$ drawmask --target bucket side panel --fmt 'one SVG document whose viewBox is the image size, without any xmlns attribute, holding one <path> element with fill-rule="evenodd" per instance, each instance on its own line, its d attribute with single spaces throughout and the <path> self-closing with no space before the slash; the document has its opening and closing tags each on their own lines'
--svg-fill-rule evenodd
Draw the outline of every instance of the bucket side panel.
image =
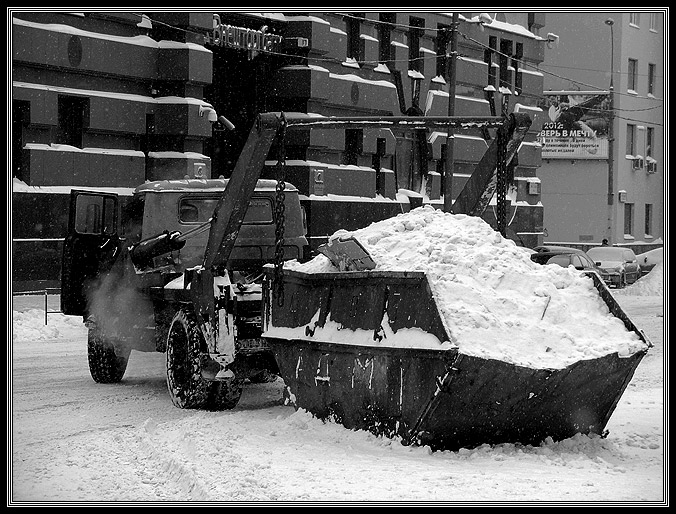
<svg viewBox="0 0 676 514">
<path fill-rule="evenodd" d="M 427 280 L 422 273 L 403 277 L 396 273 L 381 272 L 375 273 L 325 273 L 318 275 L 284 272 L 284 302 L 280 305 L 269 297 L 267 310 L 271 313 L 272 326 L 299 329 L 299 335 L 313 337 L 315 328 L 324 326 L 327 320 L 334 322 L 344 329 L 373 331 L 374 340 L 384 337 L 385 328 L 395 333 L 404 328 L 418 328 L 433 335 L 442 343 L 450 340 L 440 315 Z"/>
<path fill-rule="evenodd" d="M 314 327 L 313 319 L 319 311 L 324 314 L 329 307 L 331 298 L 331 289 L 328 283 L 322 283 L 299 280 L 294 277 L 284 277 L 284 303 L 278 307 L 276 299 L 269 299 L 268 303 L 272 308 L 272 319 L 275 326 L 290 327 Z M 324 321 L 320 316 L 319 323 L 323 325 Z"/>
<path fill-rule="evenodd" d="M 536 370 L 515 366 L 502 362 L 464 356 L 455 363 L 453 377 L 439 396 L 432 413 L 421 425 L 420 442 L 447 449 L 469 448 L 484 444 L 517 443 L 538 445 L 548 437 L 558 441 L 571 437 L 578 433 L 587 434 L 602 434 L 609 419 L 643 355 L 640 353 L 628 358 L 620 358 L 615 354 L 596 359 L 578 362 L 562 370 Z"/>
<path fill-rule="evenodd" d="M 293 394 L 296 407 L 305 409 L 320 419 L 330 419 L 350 429 L 361 429 L 389 437 L 400 436 L 404 441 L 427 445 L 436 450 L 455 450 L 489 444 L 517 443 L 539 445 L 548 437 L 559 441 L 578 434 L 601 434 L 644 353 L 621 359 L 616 354 L 580 362 L 561 370 L 538 370 L 515 366 L 504 362 L 457 355 L 453 352 L 384 349 L 324 344 L 307 341 L 269 338 L 269 342 L 276 356 L 283 379 Z"/>
<path fill-rule="evenodd" d="M 296 407 L 305 409 L 320 419 L 330 419 L 343 425 L 347 428 L 368 430 L 377 435 L 406 437 L 410 429 L 417 421 L 436 388 L 436 378 L 444 375 L 454 352 L 445 352 L 449 357 L 441 358 L 438 352 L 430 352 L 430 358 L 412 357 L 409 351 L 384 350 L 348 346 L 344 348 L 298 340 L 291 341 L 269 338 L 269 342 L 276 356 L 281 375 L 293 396 Z"/>
<path fill-rule="evenodd" d="M 337 322 L 345 328 L 352 329 L 377 330 L 381 323 L 383 315 L 385 286 L 382 282 L 348 281 L 335 281 L 331 288 L 332 300 L 330 311 L 331 320 Z"/>
</svg>

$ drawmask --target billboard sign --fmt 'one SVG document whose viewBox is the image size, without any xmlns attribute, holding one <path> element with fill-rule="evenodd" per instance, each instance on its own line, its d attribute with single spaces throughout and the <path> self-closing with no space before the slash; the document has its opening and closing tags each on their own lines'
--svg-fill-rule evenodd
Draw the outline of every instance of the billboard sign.
<svg viewBox="0 0 676 514">
<path fill-rule="evenodd" d="M 542 159 L 608 159 L 608 130 L 611 117 L 609 102 L 610 98 L 607 91 L 549 91 L 543 93 L 544 96 L 539 106 L 545 114 L 546 121 L 537 137 L 542 146 Z"/>
</svg>

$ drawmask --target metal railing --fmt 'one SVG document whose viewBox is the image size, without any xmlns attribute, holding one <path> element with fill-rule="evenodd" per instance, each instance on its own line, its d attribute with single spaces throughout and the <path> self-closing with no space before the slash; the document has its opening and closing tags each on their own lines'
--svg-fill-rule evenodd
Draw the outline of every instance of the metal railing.
<svg viewBox="0 0 676 514">
<path fill-rule="evenodd" d="M 48 303 L 48 298 L 49 294 L 55 295 L 59 295 L 61 291 L 60 288 L 46 288 L 42 290 L 27 291 L 13 292 L 11 296 L 31 296 L 44 295 L 44 324 L 47 325 L 48 323 L 48 314 L 57 313 L 61 313 L 61 310 L 49 310 Z"/>
</svg>

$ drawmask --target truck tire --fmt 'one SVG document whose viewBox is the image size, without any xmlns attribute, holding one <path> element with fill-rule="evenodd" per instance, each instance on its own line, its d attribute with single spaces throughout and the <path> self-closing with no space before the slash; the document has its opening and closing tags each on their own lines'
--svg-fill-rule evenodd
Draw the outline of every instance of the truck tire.
<svg viewBox="0 0 676 514">
<path fill-rule="evenodd" d="M 234 408 L 238 403 L 243 391 L 243 379 L 235 377 L 229 379 L 217 381 L 210 381 L 205 379 L 202 374 L 201 354 L 205 343 L 193 312 L 186 309 L 180 309 L 175 315 L 169 328 L 167 340 L 167 384 L 170 396 L 174 405 L 183 409 L 202 409 L 219 411 Z"/>
<path fill-rule="evenodd" d="M 88 360 L 91 376 L 95 382 L 104 384 L 117 383 L 121 381 L 125 373 L 131 348 L 127 346 L 119 344 L 115 345 L 112 340 L 106 338 L 99 328 L 95 327 L 90 327 L 88 331 Z"/>
<path fill-rule="evenodd" d="M 168 332 L 166 353 L 167 377 L 167 384 L 170 396 L 174 405 L 183 409 L 197 409 L 206 407 L 211 385 L 202 375 L 200 355 L 204 344 L 203 336 L 197 324 L 194 313 L 185 309 L 179 309 L 174 316 Z"/>
</svg>

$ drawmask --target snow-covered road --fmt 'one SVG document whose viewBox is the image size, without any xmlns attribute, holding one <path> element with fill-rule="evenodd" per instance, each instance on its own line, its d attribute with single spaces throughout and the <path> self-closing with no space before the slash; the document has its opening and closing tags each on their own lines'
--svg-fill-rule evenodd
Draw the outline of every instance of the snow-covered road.
<svg viewBox="0 0 676 514">
<path fill-rule="evenodd" d="M 173 407 L 166 388 L 164 355 L 133 352 L 123 382 L 112 385 L 95 384 L 89 375 L 86 353 L 86 333 L 80 318 L 51 313 L 46 327 L 40 298 L 15 298 L 13 321 L 10 448 L 11 479 L 8 503 L 16 505 L 38 502 L 68 503 L 73 502 L 307 502 L 613 502 L 647 504 L 664 502 L 667 497 L 664 470 L 664 302 L 662 296 L 628 294 L 629 290 L 615 294 L 623 308 L 656 346 L 645 356 L 608 424 L 609 436 L 605 439 L 582 436 L 533 448 L 507 444 L 452 452 L 429 452 L 427 448 L 407 447 L 393 441 L 321 421 L 281 403 L 283 382 L 247 385 L 237 408 L 223 412 L 186 411 Z"/>
</svg>

